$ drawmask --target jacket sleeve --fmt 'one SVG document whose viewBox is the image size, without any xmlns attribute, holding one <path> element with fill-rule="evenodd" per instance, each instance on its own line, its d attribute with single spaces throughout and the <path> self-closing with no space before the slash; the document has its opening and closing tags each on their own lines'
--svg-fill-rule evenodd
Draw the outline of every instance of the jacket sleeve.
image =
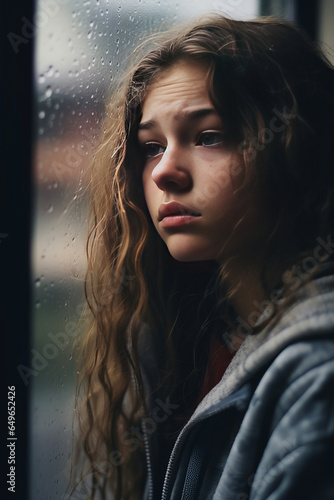
<svg viewBox="0 0 334 500">
<path fill-rule="evenodd" d="M 329 356 L 322 356 L 320 352 L 318 357 L 313 351 L 314 362 L 309 364 L 306 371 L 300 369 L 301 365 L 288 376 L 289 380 L 277 401 L 273 413 L 272 419 L 271 432 L 251 485 L 249 500 L 329 500 L 334 499 L 334 359 Z M 317 350 L 317 342 L 312 346 Z"/>
</svg>

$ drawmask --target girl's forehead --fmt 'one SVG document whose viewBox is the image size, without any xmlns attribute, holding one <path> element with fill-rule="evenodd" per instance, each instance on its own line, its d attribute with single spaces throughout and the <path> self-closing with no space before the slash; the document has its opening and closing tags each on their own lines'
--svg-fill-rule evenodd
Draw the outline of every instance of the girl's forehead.
<svg viewBox="0 0 334 500">
<path fill-rule="evenodd" d="M 148 86 L 148 90 L 156 88 L 163 88 L 178 82 L 185 81 L 189 82 L 190 84 L 198 80 L 205 82 L 207 81 L 209 70 L 209 65 L 204 62 L 187 59 L 182 59 L 177 61 L 170 66 L 162 69 L 155 75 Z"/>
<path fill-rule="evenodd" d="M 172 106 L 174 110 L 180 108 L 196 106 L 207 105 L 209 100 L 207 86 L 208 70 L 208 66 L 202 63 L 182 60 L 174 64 L 157 75 L 148 87 L 145 96 L 142 107 L 143 114 L 150 114 L 158 112 L 161 107 Z"/>
</svg>

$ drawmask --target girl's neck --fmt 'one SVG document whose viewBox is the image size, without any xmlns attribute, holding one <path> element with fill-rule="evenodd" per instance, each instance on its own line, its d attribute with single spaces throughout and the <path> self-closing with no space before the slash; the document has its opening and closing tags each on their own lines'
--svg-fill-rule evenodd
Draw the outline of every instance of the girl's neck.
<svg viewBox="0 0 334 500">
<path fill-rule="evenodd" d="M 227 287 L 231 292 L 230 302 L 236 314 L 237 324 L 248 325 L 240 329 L 244 333 L 252 329 L 257 318 L 259 318 L 264 311 L 262 309 L 262 304 L 266 304 L 266 295 L 261 281 L 259 269 L 255 264 L 247 267 L 240 265 L 234 267 L 229 273 L 226 283 Z M 237 349 L 242 344 L 242 335 L 233 335 L 234 345 Z"/>
</svg>

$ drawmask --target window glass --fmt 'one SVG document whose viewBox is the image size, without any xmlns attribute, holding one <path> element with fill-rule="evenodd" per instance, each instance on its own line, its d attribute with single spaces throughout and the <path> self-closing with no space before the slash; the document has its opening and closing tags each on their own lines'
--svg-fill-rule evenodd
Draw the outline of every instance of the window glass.
<svg viewBox="0 0 334 500">
<path fill-rule="evenodd" d="M 101 118 L 104 111 L 104 102 L 112 84 L 120 75 L 124 61 L 147 35 L 164 29 L 205 12 L 220 11 L 231 17 L 253 18 L 259 13 L 257 0 L 184 0 L 180 1 L 158 0 L 137 0 L 117 2 L 113 0 L 38 0 L 34 22 L 38 29 L 35 71 L 35 206 L 33 248 L 33 333 L 30 366 L 21 370 L 22 381 L 31 389 L 31 447 L 30 494 L 31 500 L 54 500 L 63 498 L 70 470 L 72 431 L 72 420 L 75 404 L 75 371 L 72 346 L 84 301 L 83 286 L 85 271 L 85 247 L 87 212 L 87 169 Z"/>
<path fill-rule="evenodd" d="M 296 11 L 296 2 L 293 0 L 260 0 L 259 5 L 260 14 L 264 16 L 268 16 L 272 15 L 276 16 L 283 17 L 292 21 L 295 19 Z"/>
</svg>

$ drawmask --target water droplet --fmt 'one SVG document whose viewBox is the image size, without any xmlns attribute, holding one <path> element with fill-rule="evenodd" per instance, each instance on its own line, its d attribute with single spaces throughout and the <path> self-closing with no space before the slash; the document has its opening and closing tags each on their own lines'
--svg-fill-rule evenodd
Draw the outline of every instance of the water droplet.
<svg viewBox="0 0 334 500">
<path fill-rule="evenodd" d="M 38 277 L 35 281 L 35 285 L 36 287 L 40 287 L 41 283 L 40 277 L 39 279 Z M 37 306 L 37 303 L 36 304 Z"/>
<path fill-rule="evenodd" d="M 53 205 L 51 204 L 50 204 L 47 210 L 48 213 L 52 213 L 54 209 Z"/>
<path fill-rule="evenodd" d="M 87 38 L 90 39 L 92 35 L 92 31 L 89 31 L 87 35 Z"/>
<path fill-rule="evenodd" d="M 45 117 L 45 111 L 40 111 L 38 115 L 38 116 L 40 119 L 44 119 Z"/>
<path fill-rule="evenodd" d="M 39 77 L 38 82 L 41 83 L 41 84 L 45 82 L 45 78 L 44 74 L 41 74 Z"/>
<path fill-rule="evenodd" d="M 35 308 L 38 309 L 40 309 L 41 305 L 41 304 L 38 300 L 35 304 Z"/>
<path fill-rule="evenodd" d="M 45 93 L 45 97 L 48 98 L 52 96 L 52 88 L 51 86 L 47 86 Z"/>
<path fill-rule="evenodd" d="M 54 74 L 54 69 L 52 65 L 50 65 L 48 70 L 46 74 L 47 77 L 52 77 Z"/>
</svg>

